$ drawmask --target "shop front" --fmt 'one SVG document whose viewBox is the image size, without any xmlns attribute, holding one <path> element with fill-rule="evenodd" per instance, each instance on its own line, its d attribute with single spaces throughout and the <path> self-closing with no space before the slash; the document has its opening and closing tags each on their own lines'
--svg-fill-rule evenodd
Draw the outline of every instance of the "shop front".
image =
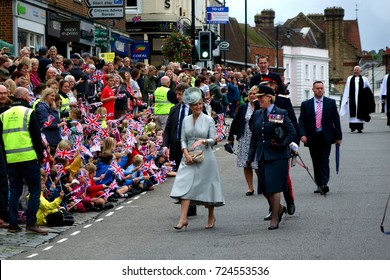
<svg viewBox="0 0 390 280">
<path fill-rule="evenodd" d="M 13 38 L 15 50 L 15 54 L 18 55 L 20 50 L 25 47 L 29 47 L 32 52 L 37 52 L 39 48 L 45 45 L 45 30 L 47 18 L 46 11 L 44 6 L 41 7 L 35 6 L 25 2 L 17 0 L 13 2 L 13 19 L 14 25 L 16 32 L 14 32 Z"/>
<path fill-rule="evenodd" d="M 143 22 L 138 15 L 137 20 L 135 20 L 126 22 L 126 31 L 130 34 L 131 38 L 137 41 L 148 41 L 150 49 L 148 63 L 152 64 L 157 66 L 162 64 L 164 59 L 162 55 L 161 48 L 163 44 L 165 38 L 174 31 L 178 30 L 178 26 L 177 22 L 162 22 L 158 21 L 152 22 Z"/>
</svg>

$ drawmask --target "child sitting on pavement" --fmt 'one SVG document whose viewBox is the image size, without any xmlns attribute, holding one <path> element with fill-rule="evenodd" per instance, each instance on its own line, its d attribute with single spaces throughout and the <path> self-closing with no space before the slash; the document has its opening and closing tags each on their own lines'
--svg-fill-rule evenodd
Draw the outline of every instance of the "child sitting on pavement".
<svg viewBox="0 0 390 280">
<path fill-rule="evenodd" d="M 151 182 L 150 177 L 149 175 L 145 175 L 142 170 L 144 164 L 143 157 L 140 155 L 135 155 L 132 159 L 132 164 L 127 167 L 124 174 L 126 175 L 130 175 L 131 173 L 131 178 L 133 182 L 134 187 L 143 191 L 150 191 L 154 190 L 154 185 L 152 181 Z"/>
<path fill-rule="evenodd" d="M 105 210 L 113 208 L 114 206 L 113 204 L 109 202 L 107 204 L 107 200 L 104 195 L 104 189 L 108 188 L 108 186 L 103 184 L 96 185 L 95 181 L 102 177 L 95 177 L 96 175 L 96 167 L 93 163 L 89 163 L 84 166 L 84 168 L 88 171 L 89 175 L 89 188 L 88 186 L 85 194 L 91 198 L 91 202 L 93 203 L 95 208 L 92 210 L 99 210 L 104 209 Z"/>
<path fill-rule="evenodd" d="M 57 226 L 68 226 L 73 225 L 74 222 L 73 215 L 62 208 L 60 208 L 60 204 L 64 195 L 63 191 L 60 192 L 59 197 L 55 198 L 51 203 L 42 195 L 46 187 L 45 183 L 47 179 L 47 175 L 44 170 L 41 170 L 41 188 L 40 203 L 38 211 L 36 215 L 37 217 L 37 224 L 40 226 L 48 226 L 52 227 Z"/>
</svg>

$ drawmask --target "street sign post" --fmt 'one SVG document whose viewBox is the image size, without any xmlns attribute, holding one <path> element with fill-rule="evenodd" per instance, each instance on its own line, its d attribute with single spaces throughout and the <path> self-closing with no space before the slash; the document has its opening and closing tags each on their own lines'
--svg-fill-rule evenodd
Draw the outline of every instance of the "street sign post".
<svg viewBox="0 0 390 280">
<path fill-rule="evenodd" d="M 230 51 L 230 42 L 228 41 L 221 41 L 219 44 L 219 50 L 222 51 Z"/>
<path fill-rule="evenodd" d="M 209 24 L 227 24 L 229 21 L 229 7 L 220 7 L 216 6 L 218 7 L 207 7 L 206 10 L 206 23 Z"/>
<path fill-rule="evenodd" d="M 88 14 L 90 18 L 101 19 L 105 19 L 109 18 L 110 19 L 114 19 L 123 18 L 124 16 L 124 8 L 122 7 L 97 7 L 93 8 L 90 8 L 88 12 Z"/>
<path fill-rule="evenodd" d="M 123 7 L 123 0 L 85 0 L 85 2 L 87 6 L 92 8 L 93 7 L 113 7 L 117 6 L 119 7 Z"/>
</svg>

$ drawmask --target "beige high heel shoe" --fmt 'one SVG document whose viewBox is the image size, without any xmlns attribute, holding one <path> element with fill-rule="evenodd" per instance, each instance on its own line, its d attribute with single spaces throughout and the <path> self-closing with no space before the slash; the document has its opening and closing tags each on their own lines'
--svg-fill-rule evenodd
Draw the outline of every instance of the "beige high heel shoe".
<svg viewBox="0 0 390 280">
<path fill-rule="evenodd" d="M 184 229 L 185 231 L 188 225 L 188 221 L 186 222 L 180 226 L 179 224 L 173 227 L 175 228 L 173 229 L 180 230 L 184 227 Z"/>
<path fill-rule="evenodd" d="M 210 229 L 214 228 L 216 220 L 216 218 L 214 218 L 214 220 L 212 224 L 208 224 L 205 228 L 206 229 Z"/>
</svg>

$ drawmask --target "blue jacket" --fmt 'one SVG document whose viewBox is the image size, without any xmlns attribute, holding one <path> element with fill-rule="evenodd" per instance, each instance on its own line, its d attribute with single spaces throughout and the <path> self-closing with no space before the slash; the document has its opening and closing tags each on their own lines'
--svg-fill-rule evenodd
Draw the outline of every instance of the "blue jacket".
<svg viewBox="0 0 390 280">
<path fill-rule="evenodd" d="M 269 160 L 286 159 L 290 157 L 289 144 L 295 140 L 296 134 L 294 127 L 288 116 L 287 111 L 274 106 L 270 114 L 284 115 L 284 119 L 282 123 L 273 122 L 269 121 L 265 121 L 266 116 L 265 116 L 264 110 L 258 110 L 253 113 L 252 132 L 251 141 L 248 156 L 248 160 L 253 161 L 259 161 L 263 159 L 267 161 Z M 279 126 L 284 131 L 285 137 L 276 145 L 271 145 L 271 140 L 276 138 L 274 133 Z"/>
<path fill-rule="evenodd" d="M 98 185 L 101 184 L 110 185 L 113 181 L 115 178 L 114 170 L 110 169 L 109 170 L 110 164 L 103 163 L 103 162 L 99 160 L 97 163 L 96 167 L 97 167 L 96 173 L 96 177 L 98 177 L 102 175 L 103 174 L 105 174 L 104 178 L 102 180 L 96 181 L 97 186 Z M 122 156 L 122 157 L 118 164 L 123 168 L 125 165 L 127 161 L 127 157 L 126 156 Z"/>
<path fill-rule="evenodd" d="M 42 129 L 41 131 L 46 137 L 46 139 L 50 145 L 51 146 L 57 146 L 61 139 L 60 136 L 60 127 L 59 129 L 58 125 L 60 122 L 59 113 L 55 110 L 50 107 L 47 103 L 41 101 L 39 102 L 38 102 L 35 108 L 36 114 L 38 118 L 39 122 Z M 43 129 L 44 123 L 48 121 L 48 119 L 49 115 L 53 116 L 54 120 L 51 125 Z"/>
</svg>

